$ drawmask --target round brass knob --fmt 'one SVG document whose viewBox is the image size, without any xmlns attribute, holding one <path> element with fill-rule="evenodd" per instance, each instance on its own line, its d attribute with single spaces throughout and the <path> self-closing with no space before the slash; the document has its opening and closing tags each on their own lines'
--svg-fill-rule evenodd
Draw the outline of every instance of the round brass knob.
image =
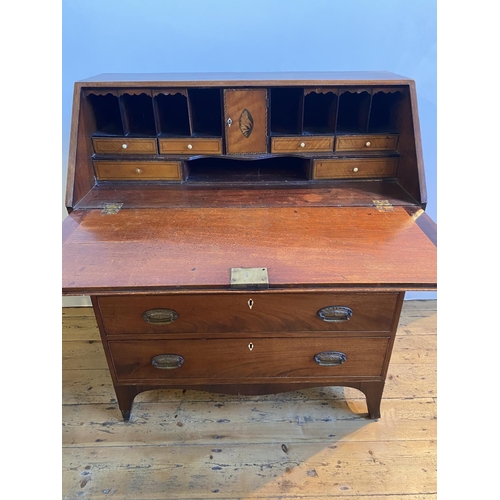
<svg viewBox="0 0 500 500">
<path fill-rule="evenodd" d="M 353 172 L 358 172 L 359 168 L 358 170 L 358 167 L 354 167 L 356 168 L 353 168 Z"/>
<path fill-rule="evenodd" d="M 191 150 L 193 148 L 192 144 L 188 144 L 187 147 L 187 148 Z"/>
<path fill-rule="evenodd" d="M 371 142 L 369 141 L 368 140 L 365 144 L 366 148 L 367 147 L 371 146 Z"/>
<path fill-rule="evenodd" d="M 140 168 L 136 168 L 135 171 L 137 173 L 142 173 L 143 170 Z"/>
<path fill-rule="evenodd" d="M 300 147 L 304 148 L 305 146 L 305 142 L 301 142 L 303 143 L 300 143 Z"/>
<path fill-rule="evenodd" d="M 127 144 L 123 143 L 125 144 L 122 144 L 122 148 L 125 149 L 127 149 Z"/>
</svg>

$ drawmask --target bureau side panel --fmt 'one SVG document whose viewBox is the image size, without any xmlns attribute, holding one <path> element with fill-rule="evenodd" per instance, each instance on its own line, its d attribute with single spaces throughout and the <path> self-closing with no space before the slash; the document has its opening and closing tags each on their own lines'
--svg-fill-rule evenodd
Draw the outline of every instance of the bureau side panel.
<svg viewBox="0 0 500 500">
<path fill-rule="evenodd" d="M 398 149 L 401 156 L 397 174 L 397 178 L 402 187 L 406 189 L 417 202 L 424 208 L 427 202 L 427 198 L 423 158 L 420 129 L 415 82 L 411 81 L 404 94 L 404 99 L 402 99 L 399 124 L 399 140 Z"/>
<path fill-rule="evenodd" d="M 81 85 L 77 83 L 74 88 L 72 119 L 70 138 L 70 145 L 68 161 L 68 168 L 66 190 L 66 206 L 70 212 L 77 204 L 92 188 L 95 184 L 95 178 L 91 160 L 90 159 L 93 153 L 92 145 L 89 131 L 93 129 L 93 117 L 90 111 L 90 106 L 86 99 L 81 93 Z"/>
<path fill-rule="evenodd" d="M 109 370 L 114 386 L 118 385 L 118 381 L 116 377 L 116 373 L 114 367 L 112 356 L 110 352 L 109 347 L 104 328 L 102 317 L 97 299 L 95 296 L 90 296 L 94 314 L 99 330 L 101 338 L 102 344 L 106 358 Z"/>
</svg>

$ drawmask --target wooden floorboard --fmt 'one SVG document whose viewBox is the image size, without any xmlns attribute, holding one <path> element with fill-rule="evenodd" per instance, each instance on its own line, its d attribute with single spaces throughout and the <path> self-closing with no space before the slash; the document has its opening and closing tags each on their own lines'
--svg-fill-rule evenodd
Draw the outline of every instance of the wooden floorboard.
<svg viewBox="0 0 500 500">
<path fill-rule="evenodd" d="M 139 394 L 135 400 L 130 424 L 122 422 L 101 345 L 96 323 L 90 308 L 63 308 L 62 457 L 63 461 L 62 484 L 63 499 L 129 499 L 137 500 L 177 498 L 181 499 L 304 499 L 345 497 L 351 500 L 436 500 L 436 435 L 437 413 L 436 372 L 436 301 L 405 301 L 381 407 L 381 417 L 378 421 L 367 420 L 365 399 L 359 391 L 348 388 L 319 388 L 274 395 L 245 397 L 176 390 L 157 390 Z"/>
</svg>

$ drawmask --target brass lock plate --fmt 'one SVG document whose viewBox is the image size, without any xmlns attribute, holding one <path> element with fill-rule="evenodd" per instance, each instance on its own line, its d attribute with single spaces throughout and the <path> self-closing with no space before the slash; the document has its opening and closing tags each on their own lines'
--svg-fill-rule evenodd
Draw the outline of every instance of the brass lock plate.
<svg viewBox="0 0 500 500">
<path fill-rule="evenodd" d="M 264 289 L 269 288 L 268 270 L 264 267 L 259 268 L 231 268 L 230 287 L 237 289 Z"/>
</svg>

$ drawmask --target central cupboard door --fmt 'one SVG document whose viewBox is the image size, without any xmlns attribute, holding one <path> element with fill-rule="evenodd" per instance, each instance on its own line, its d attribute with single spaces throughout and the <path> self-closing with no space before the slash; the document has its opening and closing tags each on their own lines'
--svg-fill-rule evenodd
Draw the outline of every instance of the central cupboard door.
<svg viewBox="0 0 500 500">
<path fill-rule="evenodd" d="M 267 89 L 261 89 L 249 90 L 245 89 L 226 89 L 224 92 L 224 110 L 226 145 L 226 153 L 231 154 L 266 153 L 268 149 L 267 142 Z"/>
</svg>

